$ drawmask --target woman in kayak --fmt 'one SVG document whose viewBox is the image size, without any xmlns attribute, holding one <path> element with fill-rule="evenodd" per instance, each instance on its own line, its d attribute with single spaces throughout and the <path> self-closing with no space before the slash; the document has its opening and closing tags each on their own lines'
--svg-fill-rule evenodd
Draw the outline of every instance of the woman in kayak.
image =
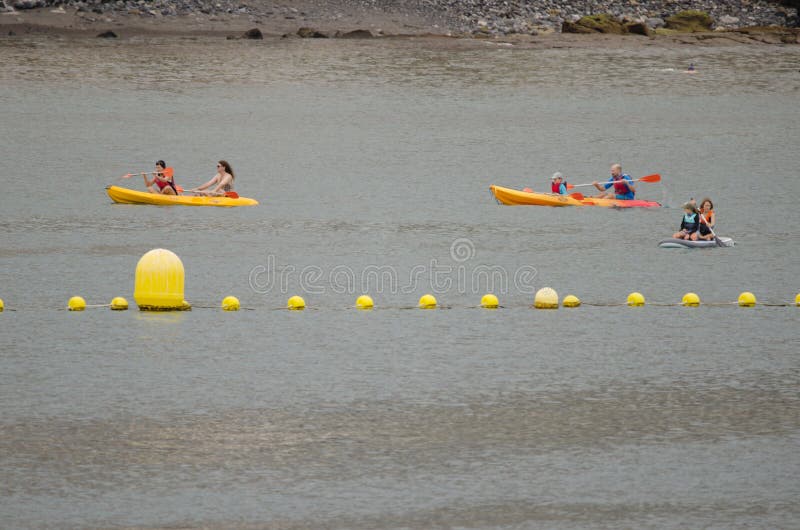
<svg viewBox="0 0 800 530">
<path fill-rule="evenodd" d="M 178 195 L 177 190 L 175 187 L 171 170 L 166 172 L 166 163 L 162 160 L 158 160 L 155 165 L 156 171 L 152 172 L 153 179 L 149 181 L 147 177 L 147 173 L 142 173 L 145 185 L 150 193 L 158 193 L 168 195 Z"/>
<path fill-rule="evenodd" d="M 206 183 L 189 191 L 195 192 L 200 195 L 219 196 L 225 195 L 225 192 L 233 191 L 233 183 L 235 178 L 234 173 L 229 163 L 223 159 L 217 162 L 217 173 Z"/>
<path fill-rule="evenodd" d="M 555 194 L 565 195 L 567 192 L 566 182 L 564 180 L 563 173 L 557 172 L 552 175 L 551 181 L 551 192 Z"/>
<path fill-rule="evenodd" d="M 611 167 L 611 177 L 602 185 L 597 182 L 592 183 L 602 193 L 595 197 L 600 198 L 606 198 L 613 194 L 609 190 L 612 185 L 614 189 L 613 196 L 619 200 L 630 200 L 634 199 L 636 190 L 632 178 L 627 174 L 623 174 L 620 164 L 615 163 Z"/>
<path fill-rule="evenodd" d="M 671 236 L 676 239 L 680 239 L 696 241 L 698 238 L 698 232 L 700 224 L 700 213 L 692 203 L 688 202 L 683 205 L 684 213 L 685 211 L 680 227 L 680 231 Z"/>
<path fill-rule="evenodd" d="M 714 237 L 711 231 L 715 225 L 715 214 L 713 208 L 713 203 L 710 198 L 704 198 L 701 203 L 699 211 L 700 216 L 699 235 L 697 239 L 710 240 Z"/>
</svg>

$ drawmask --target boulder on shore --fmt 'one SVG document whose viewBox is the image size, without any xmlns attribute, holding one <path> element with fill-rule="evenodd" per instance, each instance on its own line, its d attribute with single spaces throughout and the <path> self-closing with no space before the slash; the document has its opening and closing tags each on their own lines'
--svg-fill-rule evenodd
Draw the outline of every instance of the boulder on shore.
<svg viewBox="0 0 800 530">
<path fill-rule="evenodd" d="M 351 31 L 342 33 L 337 31 L 336 38 L 353 39 L 369 39 L 375 37 L 369 30 L 361 29 Z"/>
<path fill-rule="evenodd" d="M 110 30 L 97 34 L 96 38 L 116 38 L 118 37 L 116 33 Z"/>
<path fill-rule="evenodd" d="M 710 31 L 714 21 L 708 13 L 697 10 L 686 10 L 669 17 L 665 21 L 665 28 L 680 32 L 703 32 Z"/>
<path fill-rule="evenodd" d="M 626 28 L 620 20 L 612 15 L 608 14 L 583 16 L 576 22 L 565 21 L 562 25 L 562 33 L 595 33 L 622 34 L 626 33 Z"/>
<path fill-rule="evenodd" d="M 242 38 L 247 39 L 263 39 L 263 35 L 261 31 L 257 28 L 253 28 L 243 33 Z"/>
<path fill-rule="evenodd" d="M 632 22 L 625 25 L 625 28 L 628 33 L 647 36 L 651 36 L 653 33 L 649 26 L 644 22 Z"/>
<path fill-rule="evenodd" d="M 328 38 L 328 35 L 325 34 L 312 28 L 302 27 L 297 30 L 297 35 L 302 38 Z"/>
</svg>

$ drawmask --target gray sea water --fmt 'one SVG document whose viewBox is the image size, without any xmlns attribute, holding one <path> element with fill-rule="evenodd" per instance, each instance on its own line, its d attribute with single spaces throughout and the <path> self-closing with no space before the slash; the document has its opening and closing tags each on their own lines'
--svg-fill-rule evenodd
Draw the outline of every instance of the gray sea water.
<svg viewBox="0 0 800 530">
<path fill-rule="evenodd" d="M 791 528 L 800 520 L 800 370 L 797 307 L 762 305 L 748 310 L 731 305 L 744 290 L 773 305 L 791 301 L 800 290 L 797 139 L 800 134 L 800 50 L 796 47 L 673 48 L 524 50 L 492 45 L 458 49 L 423 41 L 232 41 L 152 38 L 121 41 L 0 37 L 0 293 L 7 310 L 0 314 L 0 528 Z M 662 183 L 639 185 L 639 195 L 667 205 L 655 210 L 507 207 L 494 203 L 489 184 L 545 190 L 555 170 L 577 185 L 606 177 L 613 161 L 634 177 L 659 173 Z M 260 200 L 258 207 L 230 209 L 113 205 L 103 190 L 108 183 L 142 189 L 140 178 L 120 179 L 122 174 L 150 169 L 163 158 L 186 188 L 210 179 L 220 158 L 233 164 L 239 194 Z M 183 260 L 190 313 L 154 314 L 95 307 L 78 314 L 64 311 L 69 296 L 81 295 L 93 306 L 123 295 L 132 304 L 137 259 L 152 248 L 169 248 Z M 715 200 L 719 234 L 734 237 L 736 247 L 685 251 L 656 248 L 680 223 L 682 201 L 708 196 Z M 534 291 L 544 287 L 582 298 L 580 309 L 532 310 Z M 432 311 L 412 309 L 423 293 L 434 292 L 443 308 Z M 237 295 L 245 310 L 226 314 L 217 308 L 225 295 Z M 301 313 L 282 310 L 289 295 L 302 294 L 309 308 Z M 376 300 L 373 312 L 353 310 L 354 298 L 366 291 Z M 488 290 L 497 294 L 503 307 L 492 312 L 476 307 Z M 649 304 L 641 309 L 621 306 L 631 291 L 642 291 Z M 708 304 L 689 309 L 675 305 L 691 290 Z M 699 73 L 682 72 L 693 61 Z"/>
</svg>

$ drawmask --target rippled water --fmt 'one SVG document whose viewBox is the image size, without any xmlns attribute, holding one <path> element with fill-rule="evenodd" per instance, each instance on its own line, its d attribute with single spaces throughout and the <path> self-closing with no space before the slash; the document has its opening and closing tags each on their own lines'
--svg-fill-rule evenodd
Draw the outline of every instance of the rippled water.
<svg viewBox="0 0 800 530">
<path fill-rule="evenodd" d="M 797 137 L 800 132 L 800 51 L 792 47 L 569 49 L 522 49 L 483 44 L 468 47 L 414 40 L 367 42 L 141 40 L 108 41 L 0 38 L 0 129 L 4 192 L 0 210 L 0 296 L 8 309 L 0 315 L 0 524 L 3 528 L 78 527 L 330 528 L 483 527 L 611 528 L 792 527 L 798 519 L 800 423 L 798 313 L 794 307 L 765 306 L 747 310 L 730 305 L 746 289 L 766 303 L 787 303 L 798 293 Z M 549 174 L 562 170 L 574 184 L 604 177 L 614 160 L 635 176 L 660 173 L 663 183 L 639 185 L 640 197 L 663 201 L 669 208 L 645 211 L 500 207 L 490 198 L 488 184 L 546 189 Z M 105 184 L 142 185 L 117 176 L 149 168 L 160 157 L 175 167 L 178 184 L 196 185 L 210 177 L 220 157 L 233 163 L 239 192 L 262 201 L 258 208 L 218 209 L 113 205 L 104 193 Z M 196 309 L 181 314 L 61 310 L 73 294 L 100 305 L 121 294 L 133 303 L 133 272 L 140 255 L 156 246 L 174 250 L 186 266 L 186 297 Z M 709 195 L 717 205 L 719 233 L 736 239 L 735 248 L 683 251 L 655 247 L 679 225 L 682 201 Z M 531 292 L 545 286 L 581 297 L 583 308 L 534 312 Z M 492 288 L 505 306 L 496 312 L 476 309 L 482 294 Z M 431 290 L 446 309 L 428 312 L 410 309 Z M 289 294 L 302 293 L 310 308 L 301 314 L 282 310 Z M 692 309 L 673 306 L 690 290 L 711 304 Z M 368 313 L 351 309 L 360 293 L 370 292 L 378 308 Z M 215 309 L 231 293 L 248 309 L 228 314 Z M 636 289 L 650 304 L 637 310 L 620 305 Z M 681 72 L 690 61 L 699 66 L 695 76 Z"/>
</svg>

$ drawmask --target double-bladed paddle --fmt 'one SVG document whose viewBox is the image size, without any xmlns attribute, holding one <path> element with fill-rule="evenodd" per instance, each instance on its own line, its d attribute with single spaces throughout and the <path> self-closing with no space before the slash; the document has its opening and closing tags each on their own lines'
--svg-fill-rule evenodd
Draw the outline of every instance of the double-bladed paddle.
<svg viewBox="0 0 800 530">
<path fill-rule="evenodd" d="M 637 179 L 633 179 L 627 182 L 644 182 L 651 183 L 660 182 L 661 178 L 660 174 L 654 174 L 646 176 Z M 593 186 L 595 183 L 589 183 L 585 184 L 576 184 L 578 185 L 568 184 L 566 185 L 567 189 L 571 189 L 577 187 Z M 600 184 L 609 183 L 606 181 Z"/>
</svg>

